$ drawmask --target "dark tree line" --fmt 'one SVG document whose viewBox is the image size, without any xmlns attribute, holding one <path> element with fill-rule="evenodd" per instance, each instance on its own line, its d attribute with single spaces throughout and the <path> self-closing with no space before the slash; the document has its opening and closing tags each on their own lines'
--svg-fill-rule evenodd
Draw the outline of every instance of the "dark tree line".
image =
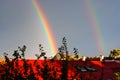
<svg viewBox="0 0 120 80">
<path fill-rule="evenodd" d="M 69 54 L 67 41 L 65 37 L 62 40 L 62 45 L 59 49 L 58 47 L 58 53 L 60 54 L 61 58 L 64 58 L 64 56 L 66 56 L 65 58 L 66 59 L 62 60 L 62 64 L 60 64 L 62 67 L 60 72 L 62 73 L 59 78 L 59 79 L 54 77 L 57 75 L 57 70 L 52 73 L 51 74 L 53 75 L 50 75 L 50 71 L 51 71 L 56 67 L 54 66 L 51 68 L 49 68 L 49 64 L 47 63 L 51 63 L 51 65 L 53 61 L 54 63 L 54 59 L 49 59 L 49 61 L 46 59 L 48 59 L 46 55 L 46 52 L 45 52 L 43 47 L 42 44 L 39 44 L 39 52 L 40 52 L 39 54 L 35 54 L 35 55 L 37 58 L 37 60 L 34 60 L 34 65 L 37 72 L 35 74 L 33 70 L 34 70 L 32 66 L 28 63 L 26 58 L 25 57 L 25 52 L 27 48 L 26 45 L 23 45 L 23 47 L 18 46 L 18 50 L 15 50 L 12 55 L 14 58 L 12 60 L 9 58 L 7 53 L 4 53 L 5 63 L 6 61 L 5 73 L 6 74 L 2 75 L 2 80 L 38 80 L 36 76 L 37 74 L 37 76 L 41 76 L 43 79 L 44 80 L 67 80 L 68 78 L 67 79 L 68 70 Z M 23 63 L 23 68 L 21 68 L 24 72 L 24 78 L 23 75 L 20 73 L 18 73 L 18 68 L 16 67 L 19 67 L 19 61 L 20 59 Z M 114 57 L 114 55 L 116 56 L 120 55 L 119 53 L 120 51 L 118 50 L 113 50 L 112 52 L 111 50 L 110 57 Z M 79 53 L 77 48 L 73 48 L 73 52 L 76 58 L 78 58 L 79 57 L 78 53 Z M 42 66 L 38 64 L 41 57 L 45 58 L 44 59 L 43 64 L 42 62 Z M 76 75 L 72 78 L 74 79 L 74 78 L 78 73 L 79 75 L 79 70 L 77 73 L 76 71 Z M 83 76 L 80 76 L 81 80 L 83 79 Z M 101 80 L 103 79 L 103 76 L 101 78 Z M 100 74 L 103 75 L 103 73 L 103 72 Z M 78 66 L 77 68 L 79 68 Z M 28 74 L 29 72 L 29 76 Z M 89 80 L 88 78 L 87 80 Z"/>
</svg>

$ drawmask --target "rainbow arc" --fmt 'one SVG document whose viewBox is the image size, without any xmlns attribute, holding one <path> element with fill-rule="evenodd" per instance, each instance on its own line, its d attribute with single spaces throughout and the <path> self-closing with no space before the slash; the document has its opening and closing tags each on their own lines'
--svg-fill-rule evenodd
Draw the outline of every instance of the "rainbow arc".
<svg viewBox="0 0 120 80">
<path fill-rule="evenodd" d="M 40 24 L 42 24 L 42 26 L 45 32 L 46 36 L 48 40 L 49 45 L 51 49 L 51 52 L 53 55 L 57 53 L 57 49 L 56 44 L 54 37 L 52 33 L 52 31 L 46 17 L 45 16 L 45 15 L 39 3 L 38 4 L 38 0 L 32 0 L 32 2 L 33 4 L 39 19 Z"/>
<path fill-rule="evenodd" d="M 85 7 L 87 11 L 89 18 L 90 25 L 92 26 L 92 29 L 94 33 L 94 37 L 95 36 L 98 48 L 98 50 L 100 53 L 104 53 L 105 50 L 103 49 L 105 49 L 104 44 L 103 37 L 102 36 L 102 32 L 100 26 L 99 21 L 96 14 L 94 7 L 91 5 L 93 5 L 91 1 L 89 0 L 85 0 Z"/>
</svg>

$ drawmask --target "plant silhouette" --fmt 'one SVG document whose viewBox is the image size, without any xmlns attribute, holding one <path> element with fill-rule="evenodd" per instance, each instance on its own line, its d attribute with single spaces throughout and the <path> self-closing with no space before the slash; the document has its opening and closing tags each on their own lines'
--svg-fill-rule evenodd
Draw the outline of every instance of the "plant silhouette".
<svg viewBox="0 0 120 80">
<path fill-rule="evenodd" d="M 61 60 L 54 60 L 54 58 L 49 59 L 46 55 L 47 53 L 45 52 L 43 47 L 42 44 L 39 44 L 39 54 L 35 54 L 35 56 L 38 58 L 35 60 L 29 60 L 25 58 L 27 56 L 26 51 L 27 48 L 26 45 L 24 45 L 21 47 L 19 46 L 17 50 L 14 50 L 13 55 L 12 53 L 13 58 L 9 58 L 9 57 L 8 53 L 4 53 L 5 64 L 0 64 L 0 80 L 107 80 L 103 78 L 105 78 L 106 74 L 104 74 L 105 69 L 109 69 L 108 68 L 115 70 L 115 68 L 111 68 L 110 66 L 104 66 L 108 64 L 109 63 L 104 62 L 96 61 L 98 60 L 92 61 L 91 62 L 91 58 L 87 58 L 87 60 L 86 61 L 82 61 L 82 59 L 78 59 L 79 55 L 77 54 L 79 53 L 77 48 L 73 48 L 73 53 L 75 57 L 74 58 L 79 60 L 70 60 L 70 57 L 68 49 L 67 41 L 65 37 L 63 37 L 62 42 L 62 47 L 61 45 L 58 49 L 58 54 L 60 54 L 61 58 Z M 119 68 L 116 70 L 120 70 L 119 67 L 120 67 L 119 63 L 117 64 L 118 63 L 114 64 Z M 99 75 L 99 76 L 96 74 L 98 71 Z M 115 80 L 114 76 L 113 78 L 110 78 L 114 80 Z M 39 60 L 41 59 L 42 56 L 43 58 L 43 60 Z M 111 64 L 110 62 L 109 64 Z"/>
</svg>

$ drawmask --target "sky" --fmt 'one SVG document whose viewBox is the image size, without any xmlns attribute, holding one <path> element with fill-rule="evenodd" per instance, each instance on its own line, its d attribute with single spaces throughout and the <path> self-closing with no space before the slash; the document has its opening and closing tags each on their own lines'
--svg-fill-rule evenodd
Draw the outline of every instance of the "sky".
<svg viewBox="0 0 120 80">
<path fill-rule="evenodd" d="M 67 41 L 67 45 L 68 47 L 69 53 L 73 53 L 73 48 L 77 48 L 80 56 L 93 56 L 102 55 L 109 56 L 110 51 L 114 49 L 120 49 L 120 36 L 119 38 L 120 30 L 120 4 L 119 6 L 120 0 L 69 0 L 39 0 L 38 3 L 41 7 L 43 11 L 47 21 L 49 24 L 58 48 L 62 45 L 62 37 L 66 37 Z M 28 58 L 35 58 L 35 54 L 39 54 L 39 44 L 42 44 L 46 53 L 47 53 L 47 56 L 53 56 L 52 52 L 51 54 L 47 42 L 47 37 L 45 32 L 38 18 L 38 16 L 34 6 L 32 2 L 32 0 L 0 0 L 0 55 L 2 58 L 4 52 L 8 53 L 11 58 L 14 51 L 18 49 L 18 46 L 22 47 L 23 45 L 27 45 L 26 56 Z M 99 48 L 101 48 L 105 51 L 101 52 L 99 51 Z"/>
</svg>

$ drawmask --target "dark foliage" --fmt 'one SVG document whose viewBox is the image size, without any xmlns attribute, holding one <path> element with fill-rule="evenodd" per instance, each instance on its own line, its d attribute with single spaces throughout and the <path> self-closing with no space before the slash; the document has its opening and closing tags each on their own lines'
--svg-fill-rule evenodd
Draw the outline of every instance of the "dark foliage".
<svg viewBox="0 0 120 80">
<path fill-rule="evenodd" d="M 68 60 L 69 56 L 68 48 L 67 45 L 67 41 L 65 37 L 64 37 L 62 41 L 62 45 L 58 50 L 61 56 L 64 56 L 63 52 L 64 53 L 66 53 L 66 59 L 64 60 L 56 60 L 52 59 L 48 60 L 41 44 L 39 46 L 40 54 L 36 54 L 37 60 L 35 60 L 29 60 L 25 59 L 25 52 L 27 47 L 24 44 L 23 47 L 18 47 L 18 50 L 15 50 L 13 54 L 12 54 L 14 58 L 12 59 L 9 58 L 7 53 L 4 53 L 5 63 L 6 64 L 0 64 L 0 80 L 106 80 L 111 77 L 111 79 L 115 80 L 115 78 L 113 74 L 109 74 L 109 76 L 108 76 L 104 74 L 105 70 L 106 69 L 110 69 L 111 72 L 111 69 L 115 70 L 115 68 L 107 65 L 111 65 L 111 63 L 107 63 L 98 61 L 93 61 L 87 60 L 89 61 L 83 61 L 79 60 L 73 61 L 72 60 L 70 61 Z M 78 49 L 74 48 L 73 50 L 74 56 L 75 54 L 77 59 L 78 55 Z M 117 70 L 117 71 L 119 70 L 120 72 L 120 64 L 116 64 L 118 63 L 114 64 L 118 67 Z M 43 60 L 39 60 L 42 56 L 45 59 Z M 112 72 L 114 72 L 113 70 Z"/>
</svg>

